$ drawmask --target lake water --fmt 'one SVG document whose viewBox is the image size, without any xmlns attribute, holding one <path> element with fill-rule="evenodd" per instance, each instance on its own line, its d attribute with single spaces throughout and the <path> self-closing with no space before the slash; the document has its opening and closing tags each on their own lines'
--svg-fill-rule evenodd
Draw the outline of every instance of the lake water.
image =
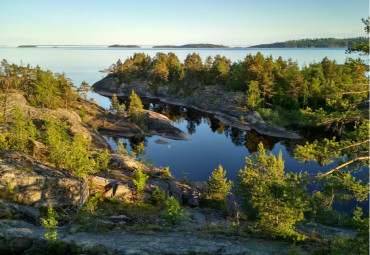
<svg viewBox="0 0 370 255">
<path fill-rule="evenodd" d="M 317 163 L 312 162 L 301 164 L 289 154 L 296 142 L 291 140 L 283 140 L 259 135 L 253 132 L 245 132 L 225 126 L 208 115 L 189 109 L 159 105 L 154 103 L 151 107 L 163 112 L 174 111 L 181 114 L 180 118 L 175 113 L 176 119 L 174 125 L 187 133 L 191 141 L 178 141 L 166 139 L 156 136 L 145 138 L 146 151 L 142 157 L 150 159 L 157 166 L 169 166 L 172 174 L 178 178 L 182 178 L 184 172 L 188 173 L 188 178 L 192 180 L 207 180 L 213 170 L 220 164 L 226 169 L 230 179 L 235 180 L 238 172 L 245 164 L 245 157 L 255 150 L 258 143 L 262 141 L 271 152 L 277 155 L 281 150 L 285 161 L 286 170 L 295 172 L 306 171 L 313 173 L 327 171 L 331 166 L 320 167 Z M 182 62 L 188 53 L 198 52 L 203 60 L 208 56 L 214 56 L 218 55 L 225 56 L 233 61 L 243 60 L 249 54 L 255 54 L 259 51 L 266 56 L 271 54 L 275 59 L 281 56 L 285 59 L 290 58 L 302 65 L 321 61 L 325 56 L 340 63 L 344 63 L 347 56 L 344 49 L 142 49 L 115 49 L 104 47 L 54 47 L 22 48 L 0 47 L 0 59 L 6 59 L 11 63 L 35 66 L 39 65 L 43 70 L 48 69 L 54 72 L 65 73 L 78 86 L 84 80 L 92 85 L 106 75 L 98 71 L 108 67 L 119 59 L 123 60 L 137 52 L 143 52 L 153 57 L 158 52 L 174 52 Z M 109 108 L 111 100 L 90 92 L 89 97 L 99 101 L 101 106 Z M 127 149 L 131 150 L 130 144 L 134 144 L 134 140 L 120 139 L 127 145 Z M 106 140 L 114 147 L 116 143 L 111 137 Z M 169 143 L 165 145 L 156 143 L 159 138 Z"/>
</svg>

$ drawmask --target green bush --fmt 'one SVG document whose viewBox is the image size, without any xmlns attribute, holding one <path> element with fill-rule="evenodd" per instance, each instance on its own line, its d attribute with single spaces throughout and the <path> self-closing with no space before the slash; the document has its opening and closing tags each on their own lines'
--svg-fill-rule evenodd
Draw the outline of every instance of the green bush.
<svg viewBox="0 0 370 255">
<path fill-rule="evenodd" d="M 173 197 L 171 196 L 166 199 L 165 204 L 165 208 L 162 217 L 168 222 L 173 225 L 177 225 L 183 221 L 187 221 L 191 219 L 190 218 L 188 212 L 181 208 L 179 202 Z"/>
<path fill-rule="evenodd" d="M 165 202 L 165 194 L 163 190 L 157 187 L 153 192 L 150 199 L 154 205 L 160 205 L 160 206 L 164 204 Z"/>
<path fill-rule="evenodd" d="M 9 131 L 4 132 L 0 139 L 5 143 L 0 147 L 6 147 L 11 149 L 29 154 L 33 153 L 34 147 L 34 141 L 38 138 L 40 134 L 36 127 L 31 120 L 26 118 L 19 107 L 15 106 L 13 109 L 13 122 L 11 126 Z"/>
<path fill-rule="evenodd" d="M 58 225 L 58 222 L 56 218 L 58 217 L 58 215 L 53 209 L 51 206 L 49 206 L 46 218 L 41 218 L 42 223 L 43 227 L 47 230 L 47 234 L 46 232 L 45 237 L 48 243 L 55 243 L 57 239 L 57 231 L 56 229 Z"/>
<path fill-rule="evenodd" d="M 166 180 L 170 180 L 173 179 L 173 178 L 170 172 L 169 167 L 166 167 L 162 169 L 160 173 L 161 178 Z"/>
<path fill-rule="evenodd" d="M 134 171 L 133 176 L 133 181 L 135 185 L 137 190 L 139 193 L 143 191 L 145 187 L 146 183 L 146 182 L 149 177 L 147 174 L 143 173 L 143 171 L 140 167 Z"/>
</svg>

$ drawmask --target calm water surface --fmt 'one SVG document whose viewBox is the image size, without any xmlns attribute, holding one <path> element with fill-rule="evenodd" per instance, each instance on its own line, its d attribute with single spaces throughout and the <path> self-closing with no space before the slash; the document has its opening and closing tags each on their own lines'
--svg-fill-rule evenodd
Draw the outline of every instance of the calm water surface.
<svg viewBox="0 0 370 255">
<path fill-rule="evenodd" d="M 191 141 L 178 141 L 166 139 L 156 136 L 146 138 L 142 141 L 147 147 L 141 157 L 149 159 L 157 166 L 168 166 L 175 177 L 182 178 L 184 172 L 188 172 L 188 178 L 194 180 L 206 180 L 213 170 L 220 164 L 227 170 L 229 178 L 235 180 L 238 172 L 245 164 L 245 157 L 255 150 L 258 143 L 262 141 L 268 150 L 275 154 L 282 151 L 285 162 L 286 170 L 295 172 L 306 171 L 312 173 L 329 170 L 331 166 L 322 167 L 313 162 L 302 164 L 292 157 L 290 153 L 296 141 L 277 139 L 259 135 L 253 132 L 244 132 L 224 125 L 210 116 L 190 109 L 166 106 L 154 103 L 147 103 L 148 107 L 167 114 L 170 118 L 176 118 L 174 125 L 187 133 Z M 78 86 L 84 80 L 92 84 L 106 76 L 98 71 L 108 67 L 119 59 L 123 60 L 137 52 L 143 52 L 153 57 L 158 52 L 174 52 L 182 62 L 188 53 L 198 52 L 203 60 L 208 56 L 214 56 L 218 55 L 225 56 L 233 61 L 243 60 L 249 54 L 256 54 L 259 50 L 264 56 L 271 55 L 276 59 L 281 56 L 285 59 L 291 58 L 302 66 L 309 63 L 321 61 L 325 56 L 340 63 L 344 63 L 347 56 L 344 49 L 149 49 L 115 49 L 104 47 L 54 47 L 22 48 L 0 47 L 0 59 L 6 59 L 11 63 L 21 64 L 34 66 L 38 65 L 43 69 L 48 69 L 54 72 L 65 73 Z M 110 99 L 91 93 L 89 97 L 99 101 L 101 106 L 109 109 Z M 124 139 L 120 140 L 126 144 L 129 151 L 132 145 L 139 141 Z M 165 145 L 155 143 L 157 139 L 166 140 L 169 144 Z M 117 144 L 113 138 L 105 138 L 113 147 Z M 169 111 L 176 112 L 176 114 L 169 114 Z"/>
</svg>

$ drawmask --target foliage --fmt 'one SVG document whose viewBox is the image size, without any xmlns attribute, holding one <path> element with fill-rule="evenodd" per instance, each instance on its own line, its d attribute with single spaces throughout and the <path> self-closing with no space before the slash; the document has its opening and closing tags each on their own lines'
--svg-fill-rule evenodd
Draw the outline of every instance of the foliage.
<svg viewBox="0 0 370 255">
<path fill-rule="evenodd" d="M 98 204 L 98 203 L 102 201 L 101 195 L 98 193 L 97 192 L 94 196 L 90 197 L 87 203 L 85 204 L 83 209 L 90 214 L 93 214 L 97 208 Z"/>
<path fill-rule="evenodd" d="M 340 239 L 334 240 L 332 249 L 330 254 L 336 255 L 353 254 L 369 254 L 369 221 L 368 214 L 366 217 L 362 217 L 362 210 L 360 207 L 356 207 L 352 221 L 353 225 L 355 225 L 357 229 L 357 233 L 355 237 L 346 239 Z"/>
<path fill-rule="evenodd" d="M 230 181 L 227 181 L 226 174 L 226 172 L 220 164 L 217 169 L 215 169 L 212 173 L 212 175 L 207 182 L 207 187 L 205 193 L 205 195 L 206 199 L 210 200 L 223 201 L 227 200 L 227 195 L 231 194 L 231 190 L 233 186 L 233 182 L 229 180 Z"/>
<path fill-rule="evenodd" d="M 189 220 L 189 216 L 187 212 L 183 209 L 180 207 L 180 203 L 172 196 L 171 196 L 166 199 L 165 204 L 165 208 L 162 217 L 168 222 L 173 225 L 176 225 L 183 221 L 185 221 Z"/>
<path fill-rule="evenodd" d="M 120 155 L 127 155 L 127 152 L 126 147 L 119 139 L 117 142 L 117 146 L 114 151 L 116 151 L 114 152 Z"/>
<path fill-rule="evenodd" d="M 33 143 L 40 135 L 36 127 L 30 119 L 26 119 L 19 107 L 15 106 L 13 109 L 13 122 L 10 131 L 5 131 L 0 137 L 1 140 L 3 141 L 0 146 L 4 148 L 8 148 L 26 153 L 27 154 L 33 153 L 33 149 L 34 145 Z"/>
<path fill-rule="evenodd" d="M 345 127 L 368 118 L 366 107 L 362 107 L 366 103 L 368 91 L 367 87 L 368 81 L 366 74 L 367 69 L 362 60 L 347 59 L 345 63 L 340 65 L 326 57 L 320 62 L 307 65 L 300 68 L 298 64 L 290 59 L 284 60 L 280 57 L 275 60 L 270 56 L 264 56 L 259 52 L 255 55 L 248 54 L 244 60 L 234 63 L 222 56 L 206 57 L 204 64 L 201 57 L 195 53 L 187 55 L 184 64 L 180 62 L 174 53 L 165 54 L 160 52 L 146 65 L 148 75 L 138 76 L 136 71 L 132 71 L 132 75 L 140 79 L 144 79 L 159 86 L 168 85 L 170 94 L 185 97 L 191 96 L 194 91 L 212 85 L 224 85 L 231 91 L 241 91 L 246 93 L 247 105 L 250 109 L 256 109 L 262 106 L 265 109 L 271 109 L 273 113 L 283 114 L 288 111 L 292 113 L 292 118 L 284 121 L 285 115 L 275 122 L 286 125 L 292 122 L 302 124 L 294 120 L 299 111 L 312 120 L 310 125 L 325 125 L 330 124 L 331 128 L 343 134 Z M 120 76 L 119 70 L 112 75 Z M 277 120 L 275 115 L 271 116 Z"/>
<path fill-rule="evenodd" d="M 173 178 L 170 172 L 169 167 L 166 167 L 162 169 L 160 173 L 162 179 L 169 180 L 173 179 Z"/>
<path fill-rule="evenodd" d="M 80 134 L 75 135 L 72 141 L 69 135 L 67 123 L 58 117 L 53 118 L 47 118 L 44 127 L 45 131 L 44 140 L 50 149 L 49 161 L 55 164 L 59 168 L 63 168 L 67 170 L 72 171 L 79 177 L 83 177 L 89 174 L 96 173 L 96 172 L 108 170 L 108 164 L 111 157 L 109 152 L 107 149 L 102 153 L 92 154 L 88 149 L 91 142 L 87 140 Z"/>
<path fill-rule="evenodd" d="M 60 107 L 69 108 L 75 104 L 78 96 L 77 95 L 73 88 L 74 86 L 70 79 L 66 78 L 64 74 L 54 74 L 49 71 L 44 71 L 37 67 L 33 68 L 28 65 L 26 66 L 20 66 L 13 64 L 9 64 L 6 60 L 2 60 L 0 67 L 0 91 L 7 92 L 14 90 L 19 90 L 23 92 L 26 98 L 31 105 L 37 107 L 43 107 L 55 109 Z"/>
<path fill-rule="evenodd" d="M 306 193 L 306 189 L 301 175 L 284 172 L 284 163 L 281 152 L 277 158 L 271 154 L 268 157 L 262 143 L 258 145 L 258 152 L 254 153 L 249 157 L 246 157 L 246 165 L 244 169 L 240 171 L 237 177 L 238 183 L 236 189 L 238 194 L 246 205 L 256 211 L 257 219 L 257 225 L 269 235 L 273 237 L 290 237 L 297 240 L 305 238 L 294 230 L 295 223 L 304 219 L 304 214 L 308 209 L 308 199 Z"/>
<path fill-rule="evenodd" d="M 139 97 L 137 95 L 133 89 L 129 98 L 130 102 L 128 110 L 129 115 L 137 115 L 141 114 L 143 110 L 143 106 L 141 101 Z"/>
<path fill-rule="evenodd" d="M 136 169 L 133 174 L 133 182 L 136 187 L 136 188 L 138 192 L 142 192 L 144 190 L 146 183 L 146 182 L 149 177 L 147 174 L 145 174 L 141 168 L 142 167 L 140 167 Z"/>
<path fill-rule="evenodd" d="M 154 205 L 163 205 L 165 202 L 165 194 L 163 190 L 157 187 L 153 192 L 151 195 L 151 200 Z"/>
<path fill-rule="evenodd" d="M 115 93 L 114 93 L 111 100 L 112 100 L 112 101 L 110 109 L 113 113 L 118 114 L 124 111 L 126 107 L 124 104 L 120 104 L 117 97 Z"/>
<path fill-rule="evenodd" d="M 263 100 L 260 95 L 260 93 L 261 93 L 259 89 L 258 82 L 256 81 L 251 81 L 251 82 L 249 85 L 246 97 L 246 101 L 247 107 L 251 109 L 252 110 L 254 110 L 258 108 L 260 104 Z"/>
<path fill-rule="evenodd" d="M 347 53 L 360 52 L 360 54 L 367 55 L 369 54 L 369 42 L 368 37 L 364 37 L 363 40 L 359 41 L 361 40 L 355 42 L 350 45 L 347 46 L 348 48 L 346 52 Z M 365 26 L 364 30 L 368 35 L 370 31 L 370 20 L 368 17 L 367 19 L 361 18 L 362 21 Z"/>
<path fill-rule="evenodd" d="M 96 168 L 100 170 L 101 171 L 108 171 L 109 169 L 109 167 L 108 166 L 111 159 L 111 155 L 108 149 L 105 149 L 103 153 L 99 153 L 95 154 L 96 156 L 96 160 L 95 158 L 96 164 Z"/>
<path fill-rule="evenodd" d="M 42 223 L 43 227 L 47 230 L 47 233 L 45 235 L 46 240 L 50 243 L 52 243 L 56 242 L 57 238 L 57 231 L 56 229 L 58 225 L 58 222 L 56 218 L 58 217 L 58 215 L 53 209 L 50 205 L 48 208 L 47 217 L 45 218 L 41 218 Z"/>
<path fill-rule="evenodd" d="M 363 170 L 368 171 L 369 157 L 369 121 L 365 121 L 360 124 L 362 125 L 355 126 L 354 130 L 346 135 L 338 142 L 335 137 L 331 140 L 327 139 L 320 141 L 315 141 L 302 146 L 299 144 L 295 150 L 295 157 L 304 162 L 312 160 L 317 161 L 321 164 L 329 164 L 337 160 L 339 164 L 339 166 L 325 173 L 318 174 L 317 178 L 325 180 L 322 191 L 322 195 L 330 198 L 331 203 L 333 203 L 335 198 L 340 201 L 354 199 L 361 202 L 368 199 L 369 189 L 367 182 L 366 184 L 351 175 L 351 172 Z"/>
<path fill-rule="evenodd" d="M 83 81 L 80 86 L 77 90 L 78 93 L 83 96 L 83 97 L 86 102 L 87 98 L 87 94 L 88 92 L 92 92 L 93 90 L 91 86 L 85 81 Z"/>
</svg>

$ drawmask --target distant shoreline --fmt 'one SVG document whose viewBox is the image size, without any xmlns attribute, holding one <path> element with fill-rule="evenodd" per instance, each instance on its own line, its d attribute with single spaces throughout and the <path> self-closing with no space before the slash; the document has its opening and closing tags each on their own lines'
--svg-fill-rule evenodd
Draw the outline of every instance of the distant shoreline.
<svg viewBox="0 0 370 255">
<path fill-rule="evenodd" d="M 38 46 L 34 45 L 19 45 L 18 48 L 35 48 Z"/>
</svg>

